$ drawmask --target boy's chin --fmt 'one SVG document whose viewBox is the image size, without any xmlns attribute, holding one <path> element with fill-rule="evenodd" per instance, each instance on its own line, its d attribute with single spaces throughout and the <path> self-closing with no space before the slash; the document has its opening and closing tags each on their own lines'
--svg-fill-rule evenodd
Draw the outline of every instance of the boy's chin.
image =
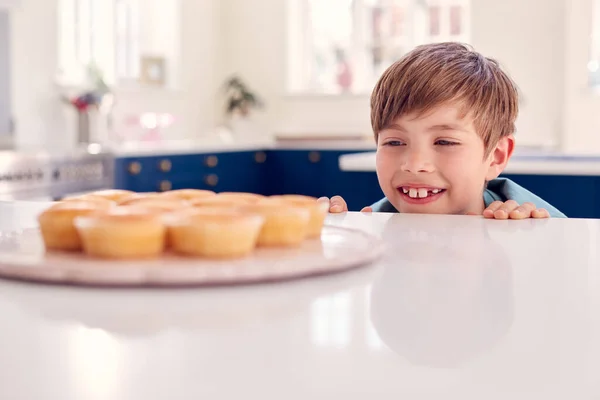
<svg viewBox="0 0 600 400">
<path fill-rule="evenodd" d="M 395 199 L 393 206 L 397 209 L 399 213 L 416 214 L 452 214 L 452 212 L 443 202 L 437 201 L 431 203 L 425 204 L 411 204 L 401 199 Z"/>
</svg>

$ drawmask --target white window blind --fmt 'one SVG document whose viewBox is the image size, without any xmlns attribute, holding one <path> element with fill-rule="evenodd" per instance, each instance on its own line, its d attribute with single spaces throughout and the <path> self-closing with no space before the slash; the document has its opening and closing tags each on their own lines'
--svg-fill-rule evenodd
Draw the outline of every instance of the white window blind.
<svg viewBox="0 0 600 400">
<path fill-rule="evenodd" d="M 59 79 L 66 84 L 78 85 L 85 82 L 88 69 L 93 66 L 101 72 L 107 82 L 113 84 L 131 79 L 136 79 L 139 73 L 139 9 L 138 0 L 59 0 Z"/>
<path fill-rule="evenodd" d="M 469 0 L 289 0 L 288 19 L 289 24 L 288 47 L 288 92 L 295 94 L 364 94 L 370 92 L 377 79 L 385 69 L 404 54 L 417 45 L 430 42 L 451 41 L 469 42 L 470 38 L 470 17 Z"/>
</svg>

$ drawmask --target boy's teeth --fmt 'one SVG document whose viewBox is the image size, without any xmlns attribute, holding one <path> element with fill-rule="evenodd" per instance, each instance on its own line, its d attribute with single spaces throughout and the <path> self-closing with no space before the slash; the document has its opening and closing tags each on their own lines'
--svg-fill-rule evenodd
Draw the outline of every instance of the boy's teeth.
<svg viewBox="0 0 600 400">
<path fill-rule="evenodd" d="M 441 189 L 433 189 L 429 190 L 424 188 L 406 188 L 402 188 L 403 193 L 408 195 L 409 197 L 414 198 L 425 198 L 430 195 L 429 191 L 431 194 L 435 194 L 439 193 L 443 190 Z"/>
</svg>

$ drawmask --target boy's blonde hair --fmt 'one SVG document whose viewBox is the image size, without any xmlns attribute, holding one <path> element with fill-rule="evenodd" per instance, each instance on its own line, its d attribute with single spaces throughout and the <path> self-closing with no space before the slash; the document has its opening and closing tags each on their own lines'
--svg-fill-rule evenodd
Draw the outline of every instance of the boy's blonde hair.
<svg viewBox="0 0 600 400">
<path fill-rule="evenodd" d="M 518 113 L 518 91 L 516 85 L 500 67 L 496 60 L 485 57 L 468 46 L 460 43 L 447 42 L 418 46 L 386 70 L 376 84 L 371 97 L 371 123 L 376 139 L 380 131 L 391 125 L 397 117 L 416 112 L 418 116 L 424 114 L 438 106 L 452 102 L 461 105 L 461 117 L 472 116 L 476 130 L 483 140 L 487 155 L 502 137 L 512 134 L 515 130 L 515 123 Z"/>
</svg>

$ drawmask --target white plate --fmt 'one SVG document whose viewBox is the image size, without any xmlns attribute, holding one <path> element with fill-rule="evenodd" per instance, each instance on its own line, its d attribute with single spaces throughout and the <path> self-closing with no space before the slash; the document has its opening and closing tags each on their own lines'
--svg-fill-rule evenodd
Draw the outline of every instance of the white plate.
<svg viewBox="0 0 600 400">
<path fill-rule="evenodd" d="M 362 231 L 339 227 L 324 226 L 321 239 L 307 240 L 298 248 L 262 248 L 245 258 L 225 261 L 183 257 L 168 254 L 157 260 L 115 261 L 92 259 L 80 254 L 58 253 L 46 253 L 39 232 L 34 230 L 0 234 L 0 277 L 32 281 L 81 285 L 148 286 L 211 285 L 225 285 L 285 280 L 344 271 L 366 265 L 374 261 L 382 254 L 383 242 L 378 238 Z"/>
</svg>

